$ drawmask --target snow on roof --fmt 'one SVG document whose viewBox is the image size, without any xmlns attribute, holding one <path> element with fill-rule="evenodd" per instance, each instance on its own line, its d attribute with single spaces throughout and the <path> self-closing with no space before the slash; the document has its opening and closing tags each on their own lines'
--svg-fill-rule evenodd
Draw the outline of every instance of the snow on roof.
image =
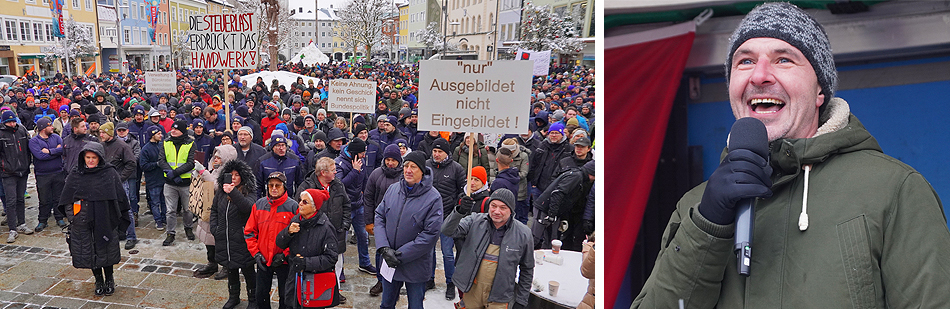
<svg viewBox="0 0 950 309">
<path fill-rule="evenodd" d="M 314 20 L 314 16 L 315 14 L 311 11 L 301 13 L 299 12 L 291 15 L 291 19 L 296 20 Z M 319 20 L 336 20 L 337 18 L 333 13 L 326 9 L 321 9 L 319 12 Z"/>
</svg>

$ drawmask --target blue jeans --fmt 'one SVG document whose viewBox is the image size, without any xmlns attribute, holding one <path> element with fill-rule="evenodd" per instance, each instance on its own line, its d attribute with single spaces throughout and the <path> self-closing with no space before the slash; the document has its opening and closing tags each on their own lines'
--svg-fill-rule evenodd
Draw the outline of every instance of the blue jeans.
<svg viewBox="0 0 950 309">
<path fill-rule="evenodd" d="M 4 196 L 4 208 L 6 213 L 8 226 L 9 226 L 10 230 L 15 230 L 18 225 L 25 224 L 25 197 L 27 181 L 28 176 L 19 177 L 17 176 L 7 176 L 2 178 Z"/>
<path fill-rule="evenodd" d="M 142 173 L 141 169 L 137 169 L 137 172 L 132 177 L 132 179 L 129 179 L 130 185 L 129 189 L 133 194 L 129 194 L 130 208 L 133 213 L 139 213 L 140 190 L 142 177 Z"/>
<path fill-rule="evenodd" d="M 439 233 L 441 249 L 443 256 L 444 271 L 446 279 L 446 283 L 451 283 L 452 279 L 455 269 L 455 262 L 453 249 L 454 245 L 454 239 L 445 235 L 440 233 Z M 436 254 L 433 250 L 432 277 L 434 280 L 434 273 L 437 265 L 436 258 L 435 260 Z"/>
<path fill-rule="evenodd" d="M 148 200 L 149 206 L 153 216 L 156 225 L 160 224 L 164 226 L 166 219 L 166 210 L 167 212 L 165 201 L 163 195 L 163 186 L 159 186 L 155 187 L 146 187 L 149 196 L 153 197 Z"/>
<path fill-rule="evenodd" d="M 351 209 L 352 226 L 357 239 L 358 254 L 360 266 L 373 266 L 368 255 L 368 234 L 365 229 L 364 216 L 364 207 L 355 207 Z"/>
<path fill-rule="evenodd" d="M 405 284 L 407 292 L 408 304 L 408 309 L 423 309 L 423 304 L 425 293 L 425 282 L 419 283 L 411 283 L 393 280 L 393 282 L 389 282 L 384 279 L 382 281 L 383 290 L 380 307 L 380 309 L 393 309 L 399 298 L 399 293 L 401 288 Z"/>
<path fill-rule="evenodd" d="M 530 198 L 526 198 L 525 200 L 516 202 L 515 219 L 527 225 L 528 216 L 531 208 Z"/>
<path fill-rule="evenodd" d="M 134 217 L 132 208 L 128 212 L 129 221 L 133 223 L 129 225 L 127 229 L 126 238 L 128 240 L 135 240 L 137 239 L 135 231 Z M 127 197 L 132 195 L 133 193 L 131 190 L 131 184 L 136 181 L 133 179 L 129 179 L 122 183 L 124 189 Z"/>
</svg>

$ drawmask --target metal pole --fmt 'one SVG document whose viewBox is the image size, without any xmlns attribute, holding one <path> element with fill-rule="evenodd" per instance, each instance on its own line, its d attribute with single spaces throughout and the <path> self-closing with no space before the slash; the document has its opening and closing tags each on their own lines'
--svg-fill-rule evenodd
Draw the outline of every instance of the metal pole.
<svg viewBox="0 0 950 309">
<path fill-rule="evenodd" d="M 496 0 L 496 7 L 494 25 L 493 33 L 494 39 L 493 48 L 492 53 L 489 54 L 489 58 L 493 60 L 497 60 L 498 48 L 498 40 L 499 32 L 498 34 L 499 27 L 498 29 L 499 14 L 499 10 L 500 0 Z"/>
<path fill-rule="evenodd" d="M 70 56 L 69 47 L 67 41 L 69 34 L 68 35 L 69 30 L 69 26 L 65 26 L 64 28 L 63 26 L 64 32 L 64 37 L 62 41 L 63 43 L 64 49 L 66 52 L 66 62 L 65 64 L 67 72 L 67 76 L 72 77 L 71 70 Z"/>
<path fill-rule="evenodd" d="M 315 17 L 315 35 L 314 42 L 315 46 L 319 48 L 319 8 L 318 4 L 319 0 L 314 0 L 315 2 L 315 11 L 314 9 Z M 321 53 L 323 52 L 321 49 Z"/>
<path fill-rule="evenodd" d="M 446 50 L 447 30 L 447 24 L 448 26 L 447 17 L 447 0 L 443 0 L 443 7 L 442 9 L 444 17 L 443 26 L 443 43 L 442 56 L 440 60 L 444 58 Z"/>
<path fill-rule="evenodd" d="M 114 8 L 116 12 L 116 20 L 117 38 L 118 36 L 117 43 L 117 53 L 119 57 L 119 63 L 120 67 L 119 74 L 125 74 L 125 68 L 123 59 L 124 57 L 122 49 L 122 42 L 124 38 L 124 33 L 121 24 L 121 17 L 120 19 L 121 14 L 118 5 L 118 1 Z"/>
</svg>

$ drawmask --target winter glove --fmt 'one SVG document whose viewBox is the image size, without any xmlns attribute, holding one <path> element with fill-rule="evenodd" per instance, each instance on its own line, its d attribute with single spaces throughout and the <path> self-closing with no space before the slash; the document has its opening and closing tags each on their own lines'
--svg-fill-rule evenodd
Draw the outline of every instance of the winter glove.
<svg viewBox="0 0 950 309">
<path fill-rule="evenodd" d="M 165 170 L 164 172 L 166 181 L 173 182 L 175 182 L 174 181 L 176 177 L 173 170 Z"/>
<path fill-rule="evenodd" d="M 397 256 L 401 255 L 401 253 L 389 247 L 380 248 L 381 255 L 386 262 L 390 267 L 394 268 L 398 267 L 401 263 Z"/>
<path fill-rule="evenodd" d="M 299 255 L 289 258 L 289 264 L 290 262 L 292 268 L 296 270 L 301 271 L 305 270 L 305 265 L 306 267 L 305 261 L 303 257 Z"/>
<path fill-rule="evenodd" d="M 374 224 L 370 223 L 372 224 L 369 224 L 365 225 L 365 229 L 369 235 L 374 235 Z"/>
<path fill-rule="evenodd" d="M 266 259 L 261 253 L 257 253 L 254 257 L 256 261 L 259 270 L 262 271 L 267 269 L 266 263 Z"/>
<path fill-rule="evenodd" d="M 474 199 L 470 196 L 466 195 L 462 195 L 460 199 L 459 203 L 456 208 L 456 211 L 461 214 L 468 214 L 472 213 L 475 203 Z"/>
<path fill-rule="evenodd" d="M 770 189 L 772 182 L 770 178 L 772 171 L 767 159 L 747 149 L 737 149 L 728 152 L 726 156 L 719 166 L 709 178 L 698 209 L 701 215 L 711 222 L 721 225 L 733 224 L 736 215 L 735 208 L 738 201 L 742 199 L 759 197 L 766 198 L 771 197 L 772 193 Z"/>
<path fill-rule="evenodd" d="M 195 161 L 195 165 L 194 169 L 200 174 L 202 171 L 206 170 L 206 167 L 202 164 L 196 160 Z"/>
<path fill-rule="evenodd" d="M 274 266 L 279 266 L 283 264 L 284 263 L 284 259 L 285 257 L 283 253 L 278 253 L 273 256 L 273 257 L 271 265 Z"/>
</svg>

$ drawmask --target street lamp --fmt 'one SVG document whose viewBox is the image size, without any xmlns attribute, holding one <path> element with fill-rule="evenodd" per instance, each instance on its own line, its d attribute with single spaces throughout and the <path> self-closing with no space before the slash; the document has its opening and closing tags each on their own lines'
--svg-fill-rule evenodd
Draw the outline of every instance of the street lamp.
<svg viewBox="0 0 950 309">
<path fill-rule="evenodd" d="M 398 34 L 393 34 L 393 39 L 392 41 L 394 46 L 398 41 L 397 42 L 398 36 Z M 398 62 L 398 54 L 399 50 L 397 46 L 395 56 Z M 391 55 L 392 53 L 392 45 L 391 47 Z"/>
</svg>

